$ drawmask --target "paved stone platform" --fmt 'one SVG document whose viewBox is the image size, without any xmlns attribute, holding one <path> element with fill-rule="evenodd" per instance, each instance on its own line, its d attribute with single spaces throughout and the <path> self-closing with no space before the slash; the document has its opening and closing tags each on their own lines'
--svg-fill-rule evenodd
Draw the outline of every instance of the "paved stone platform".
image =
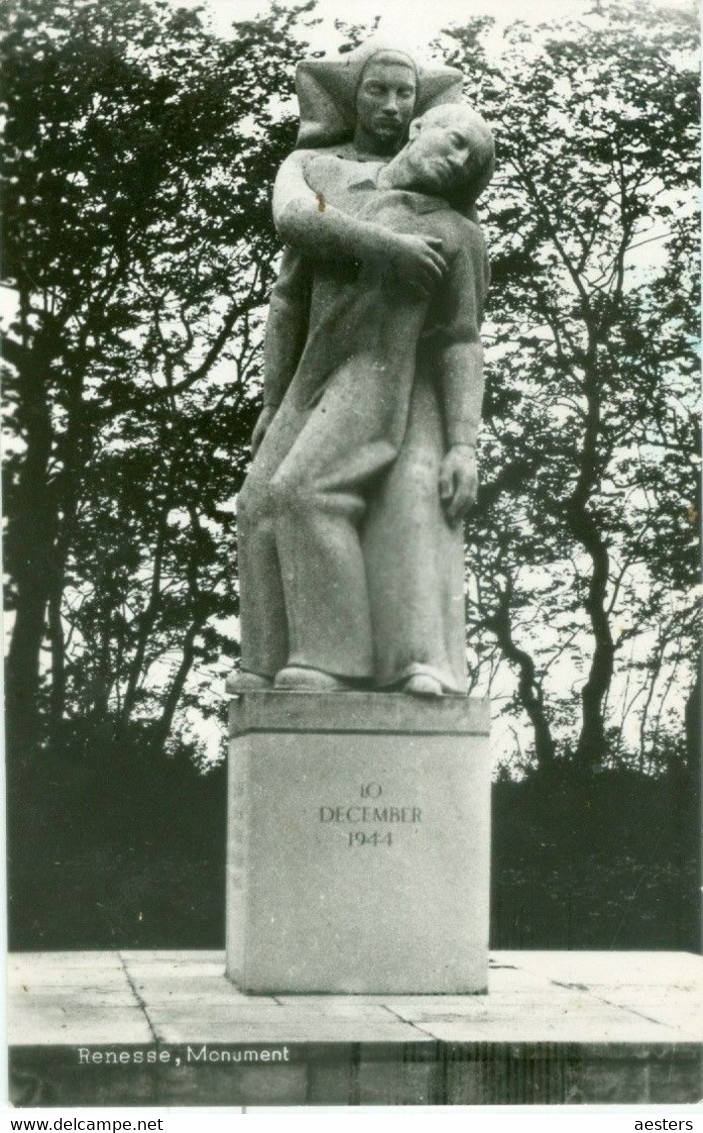
<svg viewBox="0 0 703 1133">
<path fill-rule="evenodd" d="M 535 1104 L 574 1102 L 693 1102 L 703 1097 L 703 958 L 687 953 L 492 952 L 488 996 L 251 996 L 239 992 L 224 978 L 224 952 L 117 952 L 11 954 L 9 958 L 9 1037 L 16 1104 L 238 1105 L 243 1104 Z"/>
</svg>

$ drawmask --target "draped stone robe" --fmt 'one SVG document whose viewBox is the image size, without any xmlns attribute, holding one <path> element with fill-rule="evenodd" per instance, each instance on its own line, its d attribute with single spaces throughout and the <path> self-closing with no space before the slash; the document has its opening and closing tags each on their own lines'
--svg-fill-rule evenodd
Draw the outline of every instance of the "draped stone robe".
<svg viewBox="0 0 703 1133">
<path fill-rule="evenodd" d="M 386 689 L 415 674 L 429 673 L 449 692 L 466 692 L 463 532 L 446 524 L 438 493 L 439 467 L 446 448 L 446 427 L 452 411 L 441 395 L 442 350 L 459 342 L 477 343 L 488 274 L 484 242 L 477 225 L 451 209 L 442 199 L 403 190 L 379 190 L 374 182 L 380 167 L 320 156 L 305 171 L 311 187 L 338 209 L 397 231 L 439 236 L 450 268 L 429 300 L 387 276 L 383 264 L 327 263 L 300 256 L 286 256 L 277 286 L 279 294 L 306 295 L 307 326 L 297 328 L 304 346 L 290 383 L 253 463 L 238 504 L 243 667 L 270 676 L 287 664 L 306 665 Z"/>
</svg>

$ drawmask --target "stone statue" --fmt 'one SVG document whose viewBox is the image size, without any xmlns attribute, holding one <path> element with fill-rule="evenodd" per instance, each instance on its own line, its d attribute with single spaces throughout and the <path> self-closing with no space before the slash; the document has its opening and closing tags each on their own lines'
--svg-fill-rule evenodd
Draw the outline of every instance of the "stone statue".
<svg viewBox="0 0 703 1133">
<path fill-rule="evenodd" d="M 459 520 L 476 493 L 475 447 L 482 393 L 481 351 L 478 333 L 488 276 L 484 242 L 471 209 L 494 169 L 490 130 L 477 114 L 456 101 L 460 76 L 448 67 L 422 73 L 404 54 L 367 47 L 342 61 L 309 61 L 298 70 L 302 143 L 335 142 L 335 131 L 347 135 L 354 108 L 358 116 L 352 142 L 298 151 L 283 166 L 276 183 L 274 209 L 280 230 L 289 243 L 271 305 L 267 329 L 264 408 L 252 441 L 255 458 L 238 503 L 243 668 L 232 691 L 263 688 L 325 690 L 370 687 L 430 695 L 466 692 L 463 628 L 463 543 Z M 316 67 L 334 94 L 335 120 L 323 98 L 310 95 Z M 378 160 L 395 152 L 416 109 L 425 111 L 411 123 L 409 142 L 386 164 Z"/>
</svg>

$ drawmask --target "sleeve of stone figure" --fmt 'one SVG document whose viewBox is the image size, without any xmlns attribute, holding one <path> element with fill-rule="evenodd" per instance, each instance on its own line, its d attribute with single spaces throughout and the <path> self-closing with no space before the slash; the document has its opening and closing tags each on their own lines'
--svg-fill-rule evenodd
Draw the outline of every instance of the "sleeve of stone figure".
<svg viewBox="0 0 703 1133">
<path fill-rule="evenodd" d="M 315 193 L 306 180 L 306 166 L 314 155 L 310 151 L 296 150 L 285 159 L 278 172 L 274 183 L 272 204 L 274 223 L 280 235 L 290 244 L 290 240 L 284 217 L 290 205 L 294 202 L 307 202 L 309 209 L 314 212 L 317 203 Z"/>
<path fill-rule="evenodd" d="M 472 224 L 451 264 L 439 312 L 436 344 L 438 352 L 440 382 L 448 446 L 463 444 L 475 446 L 480 420 L 483 391 L 483 371 L 480 329 L 488 280 L 488 266 L 484 243 L 480 231 Z"/>
<path fill-rule="evenodd" d="M 298 365 L 307 334 L 310 300 L 310 267 L 302 254 L 290 248 L 286 248 L 283 254 L 279 276 L 272 291 L 265 333 L 264 356 L 264 406 L 271 408 L 277 407 L 282 400 Z"/>
<path fill-rule="evenodd" d="M 287 245 L 297 248 L 314 259 L 324 261 L 345 258 L 377 261 L 379 257 L 385 257 L 392 263 L 399 236 L 386 227 L 361 218 L 331 204 L 329 196 L 345 188 L 348 175 L 345 163 L 325 152 L 296 151 L 282 165 L 275 182 L 273 198 L 274 220 L 278 234 Z"/>
</svg>

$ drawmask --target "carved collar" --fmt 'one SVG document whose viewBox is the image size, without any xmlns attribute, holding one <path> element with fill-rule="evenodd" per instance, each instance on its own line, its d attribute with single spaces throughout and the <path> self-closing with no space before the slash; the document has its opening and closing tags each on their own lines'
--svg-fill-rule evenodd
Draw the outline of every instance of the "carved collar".
<svg viewBox="0 0 703 1133">
<path fill-rule="evenodd" d="M 417 214 L 423 214 L 452 208 L 444 199 L 407 189 L 378 189 L 377 176 L 383 165 L 379 164 L 374 175 L 350 182 L 348 188 L 349 192 L 360 191 L 378 191 L 387 194 L 393 194 L 396 199 L 404 204 Z"/>
</svg>

